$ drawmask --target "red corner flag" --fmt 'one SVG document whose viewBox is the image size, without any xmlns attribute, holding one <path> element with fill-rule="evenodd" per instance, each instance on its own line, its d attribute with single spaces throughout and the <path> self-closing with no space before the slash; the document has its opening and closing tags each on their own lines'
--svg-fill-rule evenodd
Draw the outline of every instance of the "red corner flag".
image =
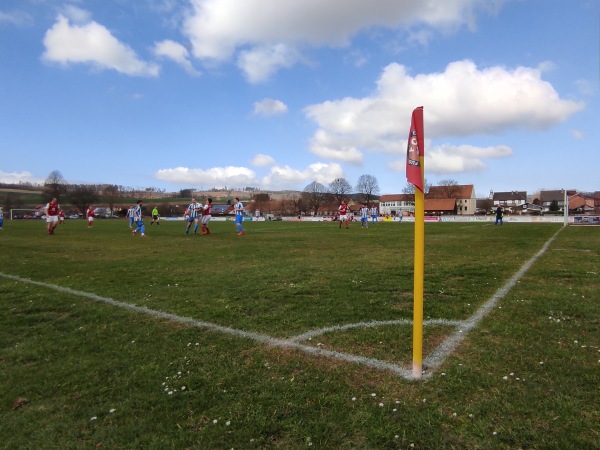
<svg viewBox="0 0 600 450">
<path fill-rule="evenodd" d="M 411 126 L 408 139 L 407 152 L 406 175 L 408 182 L 412 184 L 422 192 L 424 192 L 423 180 L 424 144 L 423 108 L 423 107 L 415 108 L 412 114 Z"/>
</svg>

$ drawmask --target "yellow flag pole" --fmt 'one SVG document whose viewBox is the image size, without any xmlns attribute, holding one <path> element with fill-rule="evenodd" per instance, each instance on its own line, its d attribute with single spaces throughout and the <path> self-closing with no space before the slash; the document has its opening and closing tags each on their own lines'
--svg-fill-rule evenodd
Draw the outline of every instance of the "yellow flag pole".
<svg viewBox="0 0 600 450">
<path fill-rule="evenodd" d="M 415 188 L 415 230 L 414 253 L 414 296 L 413 319 L 413 377 L 418 378 L 422 377 L 423 334 L 423 308 L 424 286 L 424 194 L 420 189 Z"/>
</svg>

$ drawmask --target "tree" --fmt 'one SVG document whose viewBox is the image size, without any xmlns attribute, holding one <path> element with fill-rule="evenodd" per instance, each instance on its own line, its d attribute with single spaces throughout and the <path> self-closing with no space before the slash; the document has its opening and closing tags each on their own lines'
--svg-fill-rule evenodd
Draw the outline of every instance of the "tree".
<svg viewBox="0 0 600 450">
<path fill-rule="evenodd" d="M 557 200 L 552 200 L 550 205 L 549 207 L 549 211 L 552 212 L 557 212 L 560 210 L 559 205 Z"/>
<path fill-rule="evenodd" d="M 415 192 L 415 186 L 411 183 L 407 183 L 403 189 L 402 188 L 402 193 L 405 194 L 414 194 Z M 431 186 L 431 185 L 425 177 L 424 182 L 424 189 L 425 193 L 428 193 Z"/>
<path fill-rule="evenodd" d="M 364 198 L 361 199 L 370 205 L 372 197 L 379 194 L 379 187 L 377 179 L 371 175 L 361 175 L 358 180 L 355 190 Z"/>
<path fill-rule="evenodd" d="M 70 196 L 72 205 L 76 206 L 81 214 L 85 214 L 89 206 L 97 201 L 98 197 L 93 187 L 88 185 L 74 185 Z"/>
<path fill-rule="evenodd" d="M 456 198 L 459 193 L 461 189 L 456 180 L 450 179 L 444 179 L 446 180 L 441 180 L 438 184 L 435 189 L 435 193 L 436 197 L 443 198 Z M 429 190 L 429 194 L 432 194 L 431 190 Z"/>
<path fill-rule="evenodd" d="M 344 178 L 338 178 L 329 184 L 329 191 L 334 197 L 337 203 L 337 204 L 341 204 L 343 199 L 347 197 L 352 191 L 352 187 L 348 181 Z"/>
<path fill-rule="evenodd" d="M 43 197 L 45 201 L 51 200 L 53 198 L 59 200 L 62 194 L 66 193 L 67 189 L 67 183 L 60 171 L 54 169 L 48 176 L 45 182 L 43 192 Z"/>
<path fill-rule="evenodd" d="M 118 186 L 114 185 L 108 185 L 104 187 L 103 193 L 107 200 L 110 211 L 110 214 L 114 214 L 114 207 L 115 201 L 119 196 L 119 190 Z"/>
<path fill-rule="evenodd" d="M 265 209 L 269 207 L 270 201 L 270 197 L 268 193 L 258 193 L 253 196 L 253 203 L 254 211 L 258 210 L 261 211 L 265 212 Z"/>
<path fill-rule="evenodd" d="M 313 181 L 303 189 L 303 199 L 305 199 L 308 209 L 314 211 L 315 215 L 317 213 L 321 205 L 325 203 L 327 196 L 327 190 L 323 184 Z"/>
</svg>

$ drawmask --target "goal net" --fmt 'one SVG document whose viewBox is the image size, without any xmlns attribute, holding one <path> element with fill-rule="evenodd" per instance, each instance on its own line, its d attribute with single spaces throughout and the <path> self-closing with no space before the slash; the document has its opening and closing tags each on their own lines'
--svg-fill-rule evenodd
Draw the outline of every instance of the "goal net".
<svg viewBox="0 0 600 450">
<path fill-rule="evenodd" d="M 27 219 L 40 219 L 44 214 L 44 210 L 34 209 L 12 208 L 14 209 L 10 209 L 10 220 Z"/>
</svg>

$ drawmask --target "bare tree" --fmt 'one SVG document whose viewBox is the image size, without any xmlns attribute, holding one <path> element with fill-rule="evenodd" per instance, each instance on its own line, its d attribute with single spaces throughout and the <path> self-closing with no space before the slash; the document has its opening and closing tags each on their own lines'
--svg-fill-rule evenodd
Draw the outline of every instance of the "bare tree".
<svg viewBox="0 0 600 450">
<path fill-rule="evenodd" d="M 89 205 L 93 204 L 98 201 L 98 197 L 93 187 L 88 185 L 74 185 L 70 196 L 71 200 L 71 204 L 77 207 L 81 214 L 85 214 L 86 210 L 88 209 Z"/>
<path fill-rule="evenodd" d="M 120 195 L 119 194 L 119 189 L 117 185 L 108 185 L 103 188 L 103 193 L 107 200 L 110 211 L 110 214 L 114 214 L 114 207 L 116 200 Z"/>
<path fill-rule="evenodd" d="M 461 187 L 459 186 L 457 181 L 452 179 L 446 179 L 441 181 L 434 188 L 429 190 L 430 197 L 432 194 L 437 198 L 456 198 L 457 194 L 461 191 Z"/>
<path fill-rule="evenodd" d="M 343 199 L 347 197 L 352 191 L 352 187 L 348 181 L 344 178 L 338 178 L 329 184 L 329 193 L 334 196 L 335 200 L 336 200 L 337 204 L 341 204 Z"/>
<path fill-rule="evenodd" d="M 402 193 L 405 194 L 414 194 L 415 192 L 415 186 L 411 183 L 407 183 L 403 189 L 402 188 Z M 429 192 L 431 185 L 425 177 L 424 182 L 424 192 L 427 193 Z"/>
<path fill-rule="evenodd" d="M 313 181 L 303 189 L 303 196 L 309 209 L 313 211 L 316 214 L 321 206 L 326 202 L 327 194 L 327 190 L 323 184 Z"/>
<path fill-rule="evenodd" d="M 43 197 L 45 201 L 55 198 L 58 200 L 60 200 L 61 195 L 67 192 L 67 183 L 60 171 L 54 169 L 48 176 L 45 182 L 43 192 Z"/>
<path fill-rule="evenodd" d="M 371 199 L 375 196 L 379 194 L 380 191 L 377 179 L 374 176 L 366 174 L 359 177 L 355 190 L 363 196 L 362 200 L 369 204 L 371 203 Z"/>
</svg>

